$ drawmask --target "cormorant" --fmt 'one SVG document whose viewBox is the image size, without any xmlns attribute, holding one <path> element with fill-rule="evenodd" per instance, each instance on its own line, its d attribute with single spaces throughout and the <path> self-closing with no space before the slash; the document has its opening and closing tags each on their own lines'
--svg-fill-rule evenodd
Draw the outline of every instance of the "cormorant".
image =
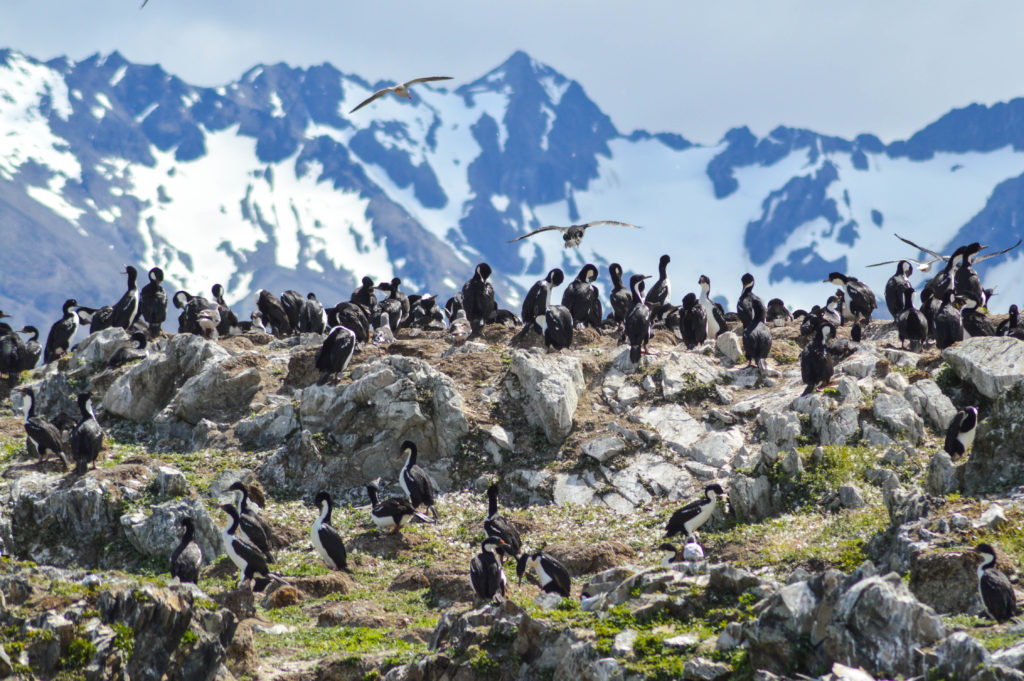
<svg viewBox="0 0 1024 681">
<path fill-rule="evenodd" d="M 909 281 L 909 277 L 913 272 L 913 268 L 907 260 L 899 260 L 896 272 L 887 282 L 885 288 L 885 299 L 887 307 L 894 320 L 898 318 L 899 314 L 903 311 L 905 302 L 905 290 L 914 290 Z"/>
<path fill-rule="evenodd" d="M 242 534 L 242 538 L 258 548 L 263 554 L 268 563 L 275 562 L 270 550 L 270 539 L 272 531 L 268 523 L 253 510 L 248 504 L 249 490 L 245 484 L 239 481 L 232 484 L 228 489 L 240 493 L 237 503 L 237 510 L 239 518 L 239 526 Z"/>
<path fill-rule="evenodd" d="M 333 501 L 330 495 L 325 491 L 319 491 L 314 500 L 314 505 L 318 508 L 320 513 L 311 528 L 310 535 L 312 544 L 329 569 L 342 571 L 347 573 L 351 572 L 347 565 L 347 555 L 343 540 L 340 534 L 331 524 L 331 517 L 333 509 Z"/>
<path fill-rule="evenodd" d="M 740 321 L 744 328 L 745 328 L 753 322 L 753 300 L 761 301 L 761 308 L 765 310 L 764 305 L 760 298 L 754 294 L 752 290 L 755 282 L 753 277 L 750 273 L 746 273 L 741 277 L 742 291 L 737 302 L 737 314 Z"/>
<path fill-rule="evenodd" d="M 19 353 L 21 357 L 20 366 L 20 370 L 24 371 L 33 369 L 38 363 L 42 355 L 42 347 L 38 341 L 39 336 L 39 332 L 36 327 L 29 325 L 22 328 L 18 333 L 30 335 L 30 338 L 24 342 L 24 351 Z"/>
<path fill-rule="evenodd" d="M 325 339 L 315 360 L 315 367 L 322 372 L 317 385 L 324 385 L 333 377 L 337 377 L 345 371 L 354 353 L 356 342 L 356 336 L 351 330 L 343 326 L 335 326 Z"/>
<path fill-rule="evenodd" d="M 508 545 L 510 554 L 518 557 L 522 544 L 521 537 L 518 531 L 507 518 L 498 513 L 498 504 L 499 482 L 494 482 L 487 488 L 488 504 L 488 513 L 484 523 L 485 535 L 496 537 Z"/>
<path fill-rule="evenodd" d="M 590 327 L 599 329 L 603 315 L 603 311 L 597 287 L 592 284 L 598 278 L 598 268 L 592 264 L 586 264 L 580 271 L 576 278 L 569 284 L 563 294 L 562 305 L 569 310 L 576 328 Z"/>
<path fill-rule="evenodd" d="M 936 342 L 936 347 L 941 350 L 963 340 L 963 328 L 961 316 L 955 305 L 955 292 L 951 289 L 946 292 L 945 296 L 932 320 L 933 332 Z"/>
<path fill-rule="evenodd" d="M 626 317 L 633 305 L 633 297 L 630 289 L 625 286 L 622 281 L 622 267 L 617 263 L 612 263 L 609 267 L 609 273 L 613 287 L 610 296 L 610 302 L 614 319 L 619 324 L 623 324 Z"/>
<path fill-rule="evenodd" d="M 127 329 L 132 325 L 138 312 L 139 304 L 139 292 L 136 285 L 137 275 L 137 269 L 130 265 L 126 265 L 126 269 L 122 273 L 127 275 L 127 290 L 120 300 L 113 307 L 113 315 L 111 321 L 111 326 Z"/>
<path fill-rule="evenodd" d="M 49 332 L 44 351 L 44 362 L 49 363 L 57 359 L 67 352 L 78 329 L 79 319 L 75 311 L 78 305 L 76 299 L 67 299 L 63 306 L 63 317 L 53 324 Z"/>
<path fill-rule="evenodd" d="M 687 538 L 694 538 L 697 530 L 707 522 L 714 510 L 719 496 L 724 496 L 724 492 L 721 486 L 715 482 L 705 487 L 703 498 L 685 505 L 673 513 L 666 527 L 666 538 L 674 536 L 684 532 Z"/>
<path fill-rule="evenodd" d="M 982 556 L 982 562 L 977 569 L 979 594 L 989 615 L 998 622 L 1005 622 L 1017 614 L 1016 594 L 1008 578 L 995 566 L 996 560 L 995 551 L 992 546 L 986 543 L 981 543 L 973 550 Z"/>
<path fill-rule="evenodd" d="M 154 267 L 149 270 L 148 276 L 149 282 L 141 289 L 139 299 L 139 313 L 148 324 L 150 335 L 154 337 L 160 334 L 162 323 L 166 320 L 167 296 L 162 284 L 164 279 L 164 271 L 158 267 Z"/>
<path fill-rule="evenodd" d="M 477 332 L 489 319 L 497 309 L 493 287 L 488 279 L 492 272 L 492 268 L 484 262 L 477 265 L 471 278 L 463 285 L 461 293 L 461 301 L 456 300 L 451 308 L 446 304 L 446 308 L 449 312 L 449 317 L 453 318 L 456 311 L 455 305 L 460 304 L 465 311 L 473 332 Z M 524 323 L 529 323 L 524 317 Z M 454 298 L 458 299 L 458 293 Z"/>
<path fill-rule="evenodd" d="M 28 400 L 28 406 L 25 414 L 24 429 L 28 438 L 33 442 L 39 457 L 39 461 L 45 460 L 47 452 L 53 452 L 66 465 L 62 449 L 62 439 L 59 430 L 52 424 L 44 418 L 34 414 L 35 404 L 35 394 L 33 388 L 24 386 L 21 390 Z"/>
<path fill-rule="evenodd" d="M 568 571 L 561 563 L 551 556 L 542 552 L 531 553 L 525 553 L 517 559 L 517 577 L 520 584 L 527 569 L 532 570 L 538 579 L 541 589 L 547 593 L 554 593 L 566 598 L 571 598 L 571 578 Z"/>
<path fill-rule="evenodd" d="M 500 594 L 503 599 L 507 589 L 507 580 L 501 565 L 501 561 L 495 556 L 496 552 L 501 553 L 507 550 L 508 546 L 498 538 L 489 536 L 485 538 L 481 544 L 481 552 L 471 560 L 470 573 L 471 584 L 481 600 L 488 600 Z"/>
<path fill-rule="evenodd" d="M 414 508 L 425 506 L 434 518 L 438 517 L 437 511 L 434 504 L 435 491 L 432 482 L 424 469 L 417 465 L 417 447 L 414 442 L 407 440 L 402 443 L 400 452 L 406 456 L 406 462 L 399 475 L 399 482 Z"/>
<path fill-rule="evenodd" d="M 744 352 L 748 360 L 748 364 L 753 363 L 763 372 L 767 369 L 765 360 L 769 355 L 773 340 L 771 332 L 765 323 L 765 309 L 760 297 L 750 295 L 749 300 L 753 315 L 752 322 L 744 325 L 742 337 Z"/>
<path fill-rule="evenodd" d="M 872 313 L 877 307 L 877 302 L 874 294 L 868 286 L 856 278 L 837 272 L 832 272 L 824 281 L 843 288 L 845 295 L 845 307 L 849 312 L 849 316 L 855 320 L 860 316 L 870 323 Z"/>
<path fill-rule="evenodd" d="M 416 517 L 425 522 L 434 523 L 434 519 L 417 511 L 407 499 L 390 497 L 382 501 L 378 498 L 379 489 L 379 479 L 368 484 L 366 488 L 371 504 L 371 518 L 378 529 L 382 530 L 390 528 L 392 534 L 398 533 L 403 525 L 412 518 Z"/>
<path fill-rule="evenodd" d="M 707 338 L 709 324 L 704 307 L 699 304 L 696 294 L 691 292 L 686 294 L 682 301 L 682 310 L 680 316 L 680 327 L 679 332 L 682 340 L 688 349 L 693 349 L 702 344 Z"/>
<path fill-rule="evenodd" d="M 944 450 L 954 459 L 964 455 L 973 444 L 978 423 L 978 409 L 972 405 L 958 411 L 951 421 L 947 429 L 944 444 Z"/>
<path fill-rule="evenodd" d="M 284 584 L 288 583 L 277 574 L 270 572 L 263 553 L 256 547 L 244 539 L 236 535 L 239 524 L 239 515 L 235 507 L 229 504 L 225 504 L 220 507 L 229 517 L 230 521 L 222 531 L 222 538 L 226 552 L 232 561 L 241 572 L 240 581 L 251 587 L 252 579 L 274 580 Z"/>
<path fill-rule="evenodd" d="M 819 385 L 823 387 L 832 379 L 834 365 L 832 357 L 825 344 L 826 328 L 831 329 L 834 334 L 835 328 L 830 324 L 824 323 L 819 326 L 813 339 L 802 351 L 800 356 L 801 376 L 806 388 L 803 393 L 805 395 L 809 394 L 817 389 Z"/>
<path fill-rule="evenodd" d="M 275 335 L 280 336 L 291 335 L 292 327 L 289 317 L 281 300 L 265 289 L 259 289 L 255 295 L 256 304 L 266 328 Z"/>
<path fill-rule="evenodd" d="M 918 351 L 927 338 L 928 328 L 928 320 L 921 311 L 914 308 L 913 301 L 914 289 L 903 289 L 904 302 L 903 300 L 902 310 L 896 318 L 897 329 L 902 350 L 906 341 L 910 341 L 912 351 Z"/>
<path fill-rule="evenodd" d="M 137 331 L 131 334 L 130 339 L 136 346 L 123 345 L 115 351 L 108 361 L 108 367 L 117 367 L 130 362 L 146 358 L 147 354 L 146 349 L 148 337 L 146 333 Z"/>
<path fill-rule="evenodd" d="M 624 336 L 628 339 L 630 346 L 630 360 L 634 365 L 640 361 L 642 354 L 646 353 L 646 347 L 653 334 L 651 327 L 651 312 L 644 300 L 643 293 L 645 286 L 644 281 L 649 275 L 634 274 L 630 280 L 633 304 L 625 319 L 624 327 Z"/>
<path fill-rule="evenodd" d="M 180 542 L 171 555 L 170 560 L 170 570 L 172 578 L 177 578 L 180 583 L 197 583 L 202 563 L 202 551 L 194 539 L 195 528 L 193 519 L 189 517 L 184 517 L 179 521 L 184 529 Z"/>
<path fill-rule="evenodd" d="M 71 432 L 70 439 L 72 455 L 76 462 L 76 475 L 84 475 L 90 466 L 95 469 L 95 462 L 103 445 L 104 433 L 96 418 L 91 400 L 92 392 L 83 392 L 78 394 L 77 399 L 81 415 L 81 419 Z"/>
<path fill-rule="evenodd" d="M 659 264 L 659 277 L 656 282 L 652 285 L 645 298 L 645 302 L 655 315 L 656 319 L 660 319 L 662 309 L 668 302 L 671 298 L 671 285 L 667 273 L 667 266 L 671 260 L 670 255 L 664 254 L 660 257 Z"/>
</svg>

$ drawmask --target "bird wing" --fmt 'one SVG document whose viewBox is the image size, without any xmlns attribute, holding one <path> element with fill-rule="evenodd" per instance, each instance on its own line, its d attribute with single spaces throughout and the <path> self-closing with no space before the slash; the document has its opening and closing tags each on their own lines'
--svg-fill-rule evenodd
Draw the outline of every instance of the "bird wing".
<svg viewBox="0 0 1024 681">
<path fill-rule="evenodd" d="M 1022 242 L 1022 240 L 1018 240 L 1018 242 L 1012 246 L 1006 249 L 1001 250 L 993 253 L 989 253 L 983 256 L 977 257 L 971 260 L 971 264 L 977 264 L 991 258 L 1008 252 L 1014 249 L 1019 246 Z"/>
<path fill-rule="evenodd" d="M 326 524 L 322 524 L 318 533 L 321 543 L 326 551 L 336 563 L 340 560 L 339 569 L 347 569 L 346 560 L 346 552 L 343 539 L 335 528 Z"/>
<path fill-rule="evenodd" d="M 512 243 L 526 238 L 542 232 L 553 230 L 558 230 L 564 232 L 570 229 L 566 227 L 550 226 L 545 226 L 532 231 L 522 236 L 507 242 L 508 243 Z"/>
<path fill-rule="evenodd" d="M 452 79 L 452 77 L 442 76 L 435 76 L 431 77 L 422 77 L 413 79 L 402 84 L 405 88 L 415 84 L 420 83 L 426 82 L 448 80 Z"/>
<path fill-rule="evenodd" d="M 489 520 L 485 520 L 484 525 L 485 533 L 489 536 L 497 537 L 509 545 L 513 555 L 518 555 L 521 549 L 522 543 L 520 534 L 510 522 L 504 516 L 496 515 Z"/>
<path fill-rule="evenodd" d="M 549 555 L 544 553 L 543 559 L 547 562 L 545 570 L 558 587 L 562 594 L 566 597 L 571 597 L 571 578 L 567 569 L 558 561 Z"/>
<path fill-rule="evenodd" d="M 923 252 L 927 253 L 935 258 L 941 259 L 945 263 L 949 258 L 929 249 L 923 247 L 915 243 L 896 234 L 895 233 L 896 238 L 914 247 Z"/>
<path fill-rule="evenodd" d="M 377 91 L 374 94 L 367 98 L 350 111 L 350 115 L 358 110 L 382 96 L 394 90 L 394 87 L 389 87 Z"/>
<path fill-rule="evenodd" d="M 899 260 L 886 261 L 869 265 L 866 267 L 874 267 L 895 264 L 904 261 L 915 263 L 922 266 L 930 265 L 941 258 L 935 258 L 928 260 L 919 260 L 907 257 Z"/>
<path fill-rule="evenodd" d="M 579 226 L 585 229 L 593 226 L 602 225 L 612 225 L 628 227 L 636 229 L 641 229 L 643 228 L 632 224 L 619 221 L 603 220 L 589 222 Z"/>
</svg>

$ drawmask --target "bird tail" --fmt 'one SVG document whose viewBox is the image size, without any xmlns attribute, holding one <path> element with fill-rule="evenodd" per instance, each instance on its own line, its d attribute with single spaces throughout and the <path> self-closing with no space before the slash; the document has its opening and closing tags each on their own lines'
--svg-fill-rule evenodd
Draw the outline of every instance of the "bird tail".
<svg viewBox="0 0 1024 681">
<path fill-rule="evenodd" d="M 424 522 L 433 524 L 437 522 L 434 519 L 418 511 L 415 511 L 414 514 L 417 518 Z"/>
<path fill-rule="evenodd" d="M 328 372 L 324 372 L 320 378 L 317 382 L 317 385 L 325 385 L 329 382 L 331 374 Z"/>
<path fill-rule="evenodd" d="M 83 459 L 76 459 L 75 475 L 82 476 L 86 474 L 88 470 L 88 462 Z"/>
<path fill-rule="evenodd" d="M 266 559 L 267 563 L 275 563 L 275 560 L 269 551 L 264 551 L 264 556 Z"/>
<path fill-rule="evenodd" d="M 642 352 L 642 347 L 638 345 L 636 346 L 631 346 L 630 351 L 630 361 L 635 364 L 639 362 L 641 358 Z"/>
</svg>

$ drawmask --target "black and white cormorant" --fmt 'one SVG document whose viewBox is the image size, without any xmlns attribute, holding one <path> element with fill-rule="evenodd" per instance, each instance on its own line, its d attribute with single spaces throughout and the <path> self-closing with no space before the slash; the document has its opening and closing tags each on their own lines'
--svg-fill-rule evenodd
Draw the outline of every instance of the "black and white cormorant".
<svg viewBox="0 0 1024 681">
<path fill-rule="evenodd" d="M 632 307 L 633 299 L 630 289 L 625 286 L 622 281 L 622 267 L 617 263 L 611 263 L 609 266 L 609 275 L 612 282 L 612 290 L 610 294 L 610 303 L 614 320 L 619 324 L 624 323 L 625 318 Z"/>
<path fill-rule="evenodd" d="M 387 313 L 392 332 L 397 332 L 403 321 L 408 313 L 409 306 L 408 297 L 398 289 L 402 281 L 396 277 L 389 282 L 383 282 L 379 284 L 377 288 L 389 292 L 389 296 L 379 303 L 379 311 Z"/>
<path fill-rule="evenodd" d="M 237 534 L 240 519 L 238 512 L 235 507 L 228 503 L 219 507 L 231 518 L 222 531 L 222 538 L 226 553 L 240 571 L 240 583 L 244 583 L 251 588 L 253 580 L 272 580 L 287 584 L 280 576 L 270 571 L 264 555 L 258 548 Z"/>
<path fill-rule="evenodd" d="M 987 297 L 979 276 L 971 264 L 978 259 L 974 257 L 981 248 L 975 248 L 978 244 L 972 244 L 969 251 L 965 249 L 964 256 L 954 274 L 953 279 L 953 289 L 958 297 L 975 302 L 978 307 L 986 307 Z"/>
<path fill-rule="evenodd" d="M 312 544 L 329 569 L 350 573 L 347 563 L 347 555 L 343 539 L 339 533 L 331 524 L 331 518 L 333 510 L 333 501 L 330 495 L 325 491 L 319 491 L 314 500 L 314 505 L 319 509 L 319 514 L 311 528 L 310 535 Z"/>
<path fill-rule="evenodd" d="M 653 334 L 651 312 L 643 297 L 643 293 L 645 286 L 644 281 L 649 275 L 634 274 L 630 279 L 630 286 L 633 304 L 625 319 L 624 328 L 624 335 L 630 346 L 630 360 L 634 365 L 640 361 L 642 354 L 646 354 L 646 347 Z"/>
<path fill-rule="evenodd" d="M 522 540 L 519 532 L 509 520 L 498 512 L 498 504 L 499 482 L 494 482 L 487 488 L 488 504 L 488 513 L 484 523 L 485 532 L 487 536 L 496 537 L 508 545 L 510 555 L 518 556 L 522 546 Z"/>
<path fill-rule="evenodd" d="M 237 504 L 237 510 L 239 518 L 239 527 L 242 538 L 257 547 L 263 553 L 267 563 L 273 563 L 274 559 L 270 551 L 270 545 L 271 529 L 268 523 L 248 505 L 249 490 L 245 484 L 239 481 L 232 484 L 228 489 L 239 493 Z"/>
<path fill-rule="evenodd" d="M 166 320 L 167 300 L 167 295 L 162 285 L 164 278 L 164 271 L 158 267 L 152 267 L 148 273 L 148 283 L 141 289 L 139 297 L 139 312 L 143 319 L 148 323 L 150 335 L 154 337 L 160 334 L 162 323 Z"/>
<path fill-rule="evenodd" d="M 707 338 L 715 338 L 726 331 L 728 327 L 725 319 L 724 312 L 720 305 L 711 300 L 710 295 L 711 282 L 707 276 L 702 274 L 699 278 L 698 283 L 701 289 L 699 302 L 704 309 L 707 316 Z"/>
<path fill-rule="evenodd" d="M 328 311 L 329 330 L 341 325 L 353 332 L 359 342 L 369 342 L 372 328 L 371 318 L 366 315 L 365 308 L 355 303 L 343 302 Z M 378 314 L 380 309 L 378 305 Z"/>
<path fill-rule="evenodd" d="M 147 353 L 146 348 L 148 340 L 148 335 L 144 332 L 136 331 L 131 334 L 130 340 L 133 345 L 123 345 L 115 351 L 108 361 L 108 367 L 117 367 L 127 363 L 147 358 Z"/>
<path fill-rule="evenodd" d="M 139 304 L 139 292 L 136 284 L 137 278 L 137 268 L 127 264 L 125 269 L 122 273 L 127 275 L 127 289 L 121 298 L 113 307 L 113 314 L 111 322 L 111 326 L 127 329 L 132 325 L 138 312 Z"/>
<path fill-rule="evenodd" d="M 886 282 L 884 294 L 887 307 L 894 320 L 904 310 L 905 301 L 905 293 L 908 289 L 914 291 L 909 279 L 914 269 L 907 260 L 900 260 L 897 265 L 896 273 Z"/>
<path fill-rule="evenodd" d="M 478 597 L 483 600 L 489 600 L 499 595 L 504 599 L 507 589 L 507 579 L 502 568 L 501 561 L 495 554 L 507 551 L 507 545 L 498 538 L 488 536 L 481 542 L 481 552 L 471 560 L 470 575 L 471 583 Z"/>
<path fill-rule="evenodd" d="M 18 333 L 25 334 L 30 336 L 28 340 L 24 342 L 24 349 L 20 354 L 20 370 L 24 371 L 33 369 L 38 364 L 42 354 L 42 347 L 38 341 L 39 335 L 38 329 L 34 326 L 29 325 L 22 328 Z"/>
<path fill-rule="evenodd" d="M 564 280 L 564 272 L 559 268 L 554 268 L 548 272 L 544 278 L 537 281 L 532 285 L 523 301 L 521 312 L 521 318 L 524 323 L 524 327 L 515 338 L 524 337 L 531 329 L 543 335 L 544 331 L 537 319 L 546 315 L 549 306 L 553 289 L 562 284 Z"/>
<path fill-rule="evenodd" d="M 182 583 L 190 583 L 197 584 L 203 559 L 201 549 L 194 539 L 195 530 L 193 518 L 183 517 L 179 523 L 185 529 L 179 543 L 172 553 L 170 559 L 170 570 L 172 578 L 176 578 Z"/>
<path fill-rule="evenodd" d="M 571 578 L 568 571 L 558 560 L 543 552 L 525 553 L 518 558 L 516 569 L 518 580 L 520 584 L 527 569 L 531 570 L 537 578 L 541 589 L 547 593 L 554 593 L 566 598 L 571 598 Z"/>
<path fill-rule="evenodd" d="M 463 286 L 461 292 L 461 303 L 473 332 L 477 332 L 487 322 L 497 309 L 493 286 L 489 280 L 492 270 L 488 263 L 484 262 L 477 265 L 472 276 Z M 456 311 L 453 302 L 453 307 L 445 306 L 449 311 L 449 315 L 452 319 Z M 529 323 L 524 317 L 524 323 Z"/>
<path fill-rule="evenodd" d="M 997 331 L 997 327 L 979 305 L 978 301 L 974 298 L 966 298 L 960 311 L 962 323 L 965 335 L 970 337 L 983 336 L 995 336 Z"/>
<path fill-rule="evenodd" d="M 845 297 L 841 298 L 837 295 L 833 295 L 828 298 L 825 308 L 821 310 L 820 315 L 822 321 L 837 327 L 841 326 L 843 321 L 842 310 L 842 304 Z"/>
<path fill-rule="evenodd" d="M 417 465 L 418 446 L 411 440 L 407 440 L 402 443 L 400 452 L 406 456 L 406 462 L 400 472 L 399 479 L 400 485 L 405 492 L 413 507 L 417 509 L 421 506 L 425 506 L 434 518 L 438 517 L 437 511 L 435 507 L 435 491 L 431 480 L 422 467 Z"/>
<path fill-rule="evenodd" d="M 841 287 L 845 294 L 844 317 L 847 311 L 851 319 L 856 320 L 862 318 L 869 323 L 872 313 L 878 307 L 874 292 L 865 284 L 856 278 L 837 272 L 831 272 L 825 282 Z"/>
<path fill-rule="evenodd" d="M 1024 340 L 1024 325 L 1020 324 L 1019 309 L 1016 304 L 1011 304 L 1008 310 L 1008 317 L 999 324 L 997 328 L 997 335 L 1002 336 L 1011 336 L 1019 339 Z"/>
<path fill-rule="evenodd" d="M 978 409 L 972 405 L 958 411 L 951 421 L 947 429 L 944 444 L 944 450 L 954 459 L 964 455 L 973 444 L 978 423 Z"/>
<path fill-rule="evenodd" d="M 611 225 L 628 227 L 636 229 L 642 229 L 639 227 L 625 222 L 605 220 L 599 220 L 587 223 L 565 227 L 557 226 L 545 226 L 532 231 L 508 242 L 513 243 L 546 231 L 557 230 L 561 232 L 564 242 L 564 248 L 578 247 L 584 235 L 586 229 L 599 225 Z"/>
<path fill-rule="evenodd" d="M 386 346 L 396 341 L 391 326 L 389 313 L 382 309 L 374 328 L 371 341 L 381 354 L 387 354 Z"/>
<path fill-rule="evenodd" d="M 946 293 L 932 320 L 933 333 L 936 343 L 936 347 L 941 350 L 963 340 L 964 334 L 961 315 L 955 304 L 955 293 L 951 288 Z"/>
<path fill-rule="evenodd" d="M 315 367 L 322 373 L 317 385 L 324 385 L 333 377 L 337 377 L 345 371 L 353 355 L 356 344 L 356 335 L 349 329 L 343 326 L 335 326 L 330 332 L 321 347 L 315 361 Z"/>
<path fill-rule="evenodd" d="M 833 359 L 826 346 L 826 330 L 830 329 L 834 333 L 835 329 L 831 324 L 823 323 L 818 328 L 813 339 L 802 351 L 800 355 L 801 377 L 806 386 L 803 394 L 806 395 L 828 384 L 832 377 L 834 366 Z"/>
<path fill-rule="evenodd" d="M 420 297 L 413 303 L 412 295 L 410 298 L 411 307 L 410 312 L 410 322 L 411 326 L 426 330 L 441 331 L 445 330 L 444 315 L 441 309 L 437 304 L 436 295 L 425 295 Z"/>
<path fill-rule="evenodd" d="M 299 320 L 299 330 L 303 332 L 321 334 L 326 332 L 327 328 L 327 316 L 326 311 L 314 292 L 308 292 L 303 310 Z"/>
<path fill-rule="evenodd" d="M 1008 578 L 996 566 L 996 557 L 994 548 L 986 543 L 982 543 L 975 547 L 974 551 L 982 556 L 982 561 L 977 569 L 979 593 L 988 614 L 998 622 L 1005 622 L 1018 614 L 1016 596 L 1014 589 Z"/>
<path fill-rule="evenodd" d="M 766 310 L 766 321 L 770 323 L 779 321 L 784 322 L 791 321 L 793 317 L 783 300 L 779 298 L 773 298 L 769 300 Z"/>
<path fill-rule="evenodd" d="M 671 260 L 670 255 L 664 254 L 660 257 L 659 264 L 659 277 L 646 294 L 645 301 L 654 314 L 659 320 L 663 309 L 671 299 L 671 284 L 667 272 L 667 267 Z"/>
<path fill-rule="evenodd" d="M 255 295 L 256 305 L 261 314 L 264 324 L 269 331 L 278 336 L 290 335 L 293 331 L 289 316 L 279 298 L 265 289 L 259 289 Z"/>
<path fill-rule="evenodd" d="M 814 305 L 809 312 L 802 309 L 798 309 L 793 312 L 794 319 L 802 319 L 799 329 L 799 332 L 802 337 L 811 336 L 824 321 L 822 317 L 822 308 L 818 305 Z"/>
<path fill-rule="evenodd" d="M 561 305 L 549 305 L 544 314 L 535 320 L 544 338 L 545 346 L 549 352 L 553 347 L 556 352 L 571 347 L 573 336 L 573 319 L 569 309 Z"/>
<path fill-rule="evenodd" d="M 753 300 L 761 301 L 761 308 L 765 310 L 763 302 L 760 298 L 753 293 L 753 289 L 755 282 L 753 275 L 746 273 L 741 278 L 742 290 L 737 302 L 737 315 L 742 325 L 746 327 L 753 322 Z"/>
<path fill-rule="evenodd" d="M 61 434 L 57 428 L 43 417 L 34 415 L 35 403 L 35 394 L 32 387 L 24 387 L 20 389 L 28 401 L 28 405 L 25 414 L 24 429 L 28 438 L 34 445 L 39 457 L 39 461 L 44 461 L 48 452 L 52 452 L 64 463 Z"/>
<path fill-rule="evenodd" d="M 743 348 L 749 364 L 754 363 L 762 373 L 768 368 L 765 361 L 769 355 L 773 340 L 771 331 L 765 323 L 765 310 L 764 305 L 760 298 L 756 296 L 749 297 L 751 311 L 753 316 L 750 324 L 744 324 L 742 339 Z"/>
<path fill-rule="evenodd" d="M 425 522 L 434 523 L 434 519 L 417 511 L 408 500 L 404 498 L 390 497 L 381 501 L 378 495 L 380 490 L 379 481 L 375 480 L 367 485 L 366 489 L 371 503 L 371 518 L 378 529 L 383 530 L 390 529 L 392 534 L 398 533 L 403 525 L 414 517 L 416 517 Z"/>
<path fill-rule="evenodd" d="M 377 315 L 378 300 L 375 292 L 376 287 L 373 279 L 368 276 L 364 276 L 361 281 L 361 285 L 353 291 L 350 297 L 350 302 L 357 304 L 364 308 L 365 314 L 372 317 Z"/>
<path fill-rule="evenodd" d="M 0 323 L 0 374 L 11 376 L 20 372 L 27 350 L 25 344 L 19 335 L 7 323 Z M 9 317 L 0 311 L 0 318 Z"/>
<path fill-rule="evenodd" d="M 211 291 L 213 299 L 216 304 L 219 320 L 216 329 L 218 336 L 223 337 L 238 331 L 238 318 L 228 305 L 224 297 L 225 291 L 224 286 L 218 283 L 213 285 Z"/>
<path fill-rule="evenodd" d="M 718 483 L 713 483 L 706 486 L 704 490 L 704 498 L 687 504 L 673 513 L 666 527 L 666 538 L 684 533 L 688 539 L 694 537 L 696 532 L 711 516 L 715 509 L 718 497 L 724 495 L 723 489 Z"/>
<path fill-rule="evenodd" d="M 677 548 L 675 545 L 666 542 L 659 545 L 658 550 L 662 555 L 662 559 L 660 563 L 664 568 L 678 563 L 699 561 L 704 559 L 704 555 L 703 548 L 697 543 L 693 541 L 689 541 Z"/>
<path fill-rule="evenodd" d="M 196 316 L 196 321 L 201 331 L 201 335 L 205 338 L 211 338 L 215 339 L 220 337 L 220 327 L 222 321 L 220 311 L 220 306 L 215 302 L 210 302 L 203 298 L 195 297 L 189 302 L 193 304 L 200 300 L 207 302 L 203 307 L 197 307 Z"/>
<path fill-rule="evenodd" d="M 704 307 L 699 304 L 696 294 L 690 292 L 685 295 L 682 301 L 682 307 L 680 315 L 680 321 L 679 334 L 686 347 L 691 350 L 702 344 L 707 338 L 709 324 Z"/>
<path fill-rule="evenodd" d="M 49 363 L 57 359 L 68 351 L 79 326 L 79 319 L 75 311 L 78 306 L 76 299 L 67 299 L 63 305 L 63 317 L 52 325 L 48 335 L 44 350 L 44 362 Z"/>
<path fill-rule="evenodd" d="M 603 311 L 598 288 L 592 284 L 598 278 L 598 270 L 596 266 L 588 263 L 580 271 L 577 276 L 567 287 L 562 296 L 562 305 L 569 310 L 576 328 L 582 328 L 586 326 L 593 328 L 599 328 L 603 317 Z"/>
<path fill-rule="evenodd" d="M 924 314 L 914 307 L 913 300 L 914 288 L 903 290 L 904 299 L 901 312 L 896 316 L 896 323 L 898 335 L 903 349 L 905 342 L 909 341 L 911 350 L 918 351 L 927 339 L 928 329 L 928 321 Z"/>
<path fill-rule="evenodd" d="M 292 332 L 298 331 L 299 319 L 305 304 L 305 299 L 298 291 L 289 289 L 285 291 L 281 294 L 280 301 L 288 320 Z"/>
<path fill-rule="evenodd" d="M 104 433 L 96 417 L 91 400 L 92 396 L 91 392 L 78 393 L 77 400 L 81 415 L 81 419 L 70 433 L 71 452 L 76 464 L 75 475 L 84 475 L 90 466 L 95 468 L 95 463 L 103 445 Z"/>
</svg>

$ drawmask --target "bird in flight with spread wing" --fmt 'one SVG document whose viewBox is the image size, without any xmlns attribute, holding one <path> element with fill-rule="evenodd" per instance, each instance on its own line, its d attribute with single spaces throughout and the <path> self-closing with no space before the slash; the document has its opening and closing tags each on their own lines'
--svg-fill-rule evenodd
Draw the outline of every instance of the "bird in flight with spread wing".
<svg viewBox="0 0 1024 681">
<path fill-rule="evenodd" d="M 584 235 L 585 230 L 590 227 L 598 225 L 614 225 L 628 227 L 636 229 L 641 229 L 641 227 L 628 223 L 618 221 L 604 220 L 600 220 L 578 225 L 572 225 L 567 227 L 553 226 L 547 226 L 539 228 L 507 243 L 512 243 L 545 231 L 558 230 L 562 232 L 565 248 L 578 247 Z"/>
<path fill-rule="evenodd" d="M 432 77 L 424 77 L 418 78 L 390 87 L 379 90 L 363 101 L 350 111 L 351 114 L 388 93 L 393 93 L 397 96 L 411 99 L 411 94 L 409 91 L 409 87 L 415 84 L 433 81 L 448 80 L 453 77 L 441 76 L 436 76 Z"/>
</svg>

